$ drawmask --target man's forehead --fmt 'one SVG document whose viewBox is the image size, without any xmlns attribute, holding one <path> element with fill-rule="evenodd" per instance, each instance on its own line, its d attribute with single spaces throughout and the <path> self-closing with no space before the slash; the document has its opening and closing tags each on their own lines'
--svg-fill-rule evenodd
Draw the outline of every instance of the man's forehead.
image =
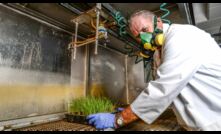
<svg viewBox="0 0 221 134">
<path fill-rule="evenodd" d="M 137 35 L 139 35 L 139 34 L 143 28 L 148 28 L 152 25 L 151 20 L 140 16 L 137 16 L 133 18 L 131 23 L 132 29 L 130 30 L 134 33 L 135 37 Z"/>
<path fill-rule="evenodd" d="M 137 16 L 136 16 L 132 18 L 132 22 L 138 23 L 139 22 L 145 22 L 143 21 L 150 23 L 152 23 L 152 21 L 151 17 L 145 17 L 141 15 Z"/>
</svg>

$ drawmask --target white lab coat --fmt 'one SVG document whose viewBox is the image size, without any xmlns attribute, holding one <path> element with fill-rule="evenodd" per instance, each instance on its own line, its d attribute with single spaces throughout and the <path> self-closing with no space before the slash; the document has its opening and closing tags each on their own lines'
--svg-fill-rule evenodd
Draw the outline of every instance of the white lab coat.
<svg viewBox="0 0 221 134">
<path fill-rule="evenodd" d="M 162 49 L 162 60 L 161 64 L 157 70 L 157 79 L 149 82 L 148 86 L 142 92 L 131 105 L 131 109 L 136 115 L 149 124 L 156 120 L 168 107 L 171 103 L 173 107 L 179 123 L 190 130 L 221 130 L 221 50 L 216 42 L 209 34 L 204 31 L 199 29 L 195 26 L 187 25 L 172 24 L 165 33 L 166 39 L 165 44 Z"/>
</svg>

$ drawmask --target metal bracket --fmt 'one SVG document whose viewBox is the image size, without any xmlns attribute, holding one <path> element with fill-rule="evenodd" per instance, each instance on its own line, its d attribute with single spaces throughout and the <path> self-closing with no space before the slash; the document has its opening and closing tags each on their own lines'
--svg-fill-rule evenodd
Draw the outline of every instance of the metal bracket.
<svg viewBox="0 0 221 134">
<path fill-rule="evenodd" d="M 92 9 L 87 11 L 83 13 L 77 17 L 71 20 L 71 22 L 75 23 L 75 35 L 74 44 L 74 48 L 72 54 L 73 52 L 73 59 L 77 58 L 76 57 L 76 55 L 77 47 L 78 47 L 94 42 L 93 40 L 85 43 L 83 43 L 79 45 L 77 45 L 77 41 L 78 25 L 84 23 L 91 25 L 90 24 L 91 18 L 96 17 L 96 27 L 95 44 L 95 52 L 93 53 L 97 54 L 98 41 L 99 37 L 99 32 L 98 30 L 100 18 L 101 8 L 101 3 L 97 3 L 96 6 L 97 7 L 92 8 Z M 73 39 L 72 37 L 72 41 L 73 43 Z"/>
<path fill-rule="evenodd" d="M 73 55 L 73 59 L 76 59 L 76 55 L 77 47 L 76 49 L 77 46 L 76 45 L 78 32 L 78 22 L 75 22 L 75 31 L 74 44 Z M 73 36 L 72 38 L 72 43 L 73 41 Z"/>
<path fill-rule="evenodd" d="M 186 19 L 186 23 L 190 24 L 195 25 L 195 22 L 192 9 L 189 8 L 191 8 L 190 5 L 191 4 L 186 3 L 180 4 L 182 3 L 178 3 L 179 10 L 181 15 Z"/>
<path fill-rule="evenodd" d="M 95 41 L 95 55 L 97 55 L 97 47 L 98 47 L 98 34 L 100 33 L 98 32 L 98 27 L 99 27 L 99 19 L 100 19 L 99 17 L 100 17 L 100 11 L 99 10 L 101 10 L 101 3 L 98 3 L 96 4 L 96 38 L 95 39 L 97 40 Z M 98 9 L 100 9 L 98 10 Z"/>
</svg>

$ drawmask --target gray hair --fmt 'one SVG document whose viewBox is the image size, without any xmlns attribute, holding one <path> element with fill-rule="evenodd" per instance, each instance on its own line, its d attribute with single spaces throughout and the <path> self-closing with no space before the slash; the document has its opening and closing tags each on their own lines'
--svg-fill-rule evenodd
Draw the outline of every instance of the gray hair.
<svg viewBox="0 0 221 134">
<path fill-rule="evenodd" d="M 131 23 L 133 18 L 139 16 L 143 16 L 145 18 L 151 19 L 152 22 L 153 18 L 155 15 L 153 12 L 146 10 L 139 10 L 141 11 L 137 11 L 132 14 L 129 19 L 128 24 L 129 22 L 129 27 L 131 27 Z"/>
</svg>

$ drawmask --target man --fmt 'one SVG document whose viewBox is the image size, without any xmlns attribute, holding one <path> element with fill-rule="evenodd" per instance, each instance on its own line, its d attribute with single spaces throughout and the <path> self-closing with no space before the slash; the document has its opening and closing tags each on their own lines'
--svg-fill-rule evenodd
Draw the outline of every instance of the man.
<svg viewBox="0 0 221 134">
<path fill-rule="evenodd" d="M 155 15 L 148 11 L 144 10 L 133 14 L 130 19 L 129 24 L 131 32 L 138 40 L 142 41 L 143 34 L 155 34 L 156 29 L 163 31 L 165 38 L 164 44 L 161 49 L 161 55 L 155 55 L 155 57 L 160 57 L 161 61 L 156 62 L 157 71 L 156 80 L 150 81 L 148 85 L 129 107 L 126 108 L 122 111 L 116 114 L 110 113 L 101 113 L 90 115 L 88 117 L 89 123 L 94 125 L 97 129 L 116 128 L 126 125 L 138 119 L 141 119 L 149 124 L 153 123 L 171 104 L 176 115 L 179 123 L 188 130 L 200 130 L 204 131 L 209 130 L 221 130 L 221 55 L 221 51 L 218 45 L 210 35 L 204 31 L 192 25 L 187 25 L 173 24 L 169 26 L 163 25 L 161 19 L 157 17 L 157 22 L 154 22 Z"/>
</svg>

